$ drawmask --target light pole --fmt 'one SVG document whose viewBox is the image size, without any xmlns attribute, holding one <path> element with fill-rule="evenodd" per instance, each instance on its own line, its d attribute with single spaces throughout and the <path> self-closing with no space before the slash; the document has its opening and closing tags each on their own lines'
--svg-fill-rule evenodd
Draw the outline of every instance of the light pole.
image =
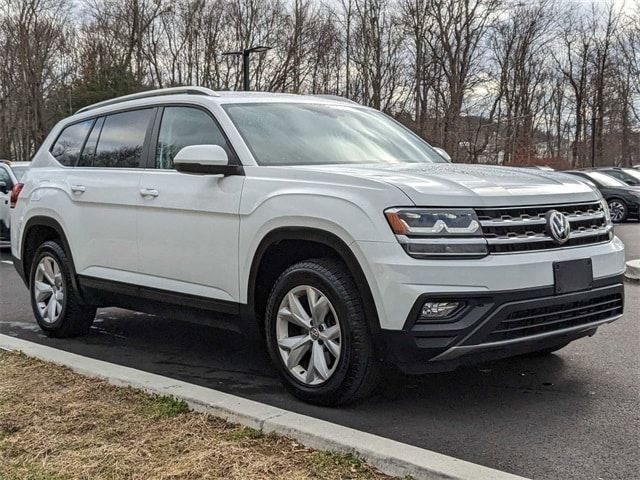
<svg viewBox="0 0 640 480">
<path fill-rule="evenodd" d="M 252 53 L 263 53 L 271 49 L 273 47 L 261 46 L 257 46 L 239 51 L 235 51 L 223 52 L 222 55 L 241 55 L 243 58 L 243 90 L 248 92 L 250 88 L 249 81 L 250 76 L 249 71 L 249 58 Z"/>
</svg>

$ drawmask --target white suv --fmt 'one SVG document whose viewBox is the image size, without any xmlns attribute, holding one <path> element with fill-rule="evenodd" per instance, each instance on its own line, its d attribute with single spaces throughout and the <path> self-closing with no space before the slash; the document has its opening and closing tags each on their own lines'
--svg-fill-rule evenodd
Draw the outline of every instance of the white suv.
<svg viewBox="0 0 640 480">
<path fill-rule="evenodd" d="M 141 93 L 90 106 L 58 124 L 44 142 L 23 181 L 13 216 L 12 245 L 15 266 L 29 288 L 38 324 L 53 337 L 88 333 L 97 307 L 115 306 L 230 326 L 244 332 L 260 332 L 286 385 L 302 400 L 323 404 L 339 404 L 366 396 L 376 384 L 383 362 L 413 374 L 449 370 L 462 364 L 526 353 L 553 351 L 620 317 L 623 311 L 624 245 L 614 235 L 607 208 L 598 192 L 578 179 L 552 172 L 450 163 L 417 136 L 384 114 L 341 99 L 278 94 L 224 93 L 193 87 Z"/>
</svg>

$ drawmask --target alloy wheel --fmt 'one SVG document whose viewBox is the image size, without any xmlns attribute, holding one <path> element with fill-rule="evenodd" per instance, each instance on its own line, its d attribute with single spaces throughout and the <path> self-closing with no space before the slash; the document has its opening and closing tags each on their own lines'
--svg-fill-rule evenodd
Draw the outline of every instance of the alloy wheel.
<svg viewBox="0 0 640 480">
<path fill-rule="evenodd" d="M 54 324 L 59 318 L 63 309 L 65 294 L 64 284 L 60 267 L 56 259 L 48 255 L 41 258 L 36 270 L 34 281 L 33 295 L 43 321 L 48 324 Z"/>
<path fill-rule="evenodd" d="M 336 369 L 341 355 L 342 345 L 342 334 L 339 319 L 331 302 L 321 291 L 314 287 L 305 285 L 292 288 L 284 297 L 278 310 L 276 324 L 276 336 L 279 350 L 283 363 L 292 376 L 306 385 L 318 385 L 324 383 L 332 376 Z"/>
<path fill-rule="evenodd" d="M 617 200 L 613 200 L 613 201 L 609 203 L 609 207 L 611 215 L 612 221 L 617 222 L 621 221 L 624 217 L 626 210 L 624 204 Z"/>
</svg>

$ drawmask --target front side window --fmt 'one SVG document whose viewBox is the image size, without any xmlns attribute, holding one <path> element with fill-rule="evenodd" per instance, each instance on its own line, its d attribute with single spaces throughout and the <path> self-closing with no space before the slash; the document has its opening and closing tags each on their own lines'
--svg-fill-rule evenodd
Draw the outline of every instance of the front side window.
<svg viewBox="0 0 640 480">
<path fill-rule="evenodd" d="M 144 109 L 118 113 L 106 116 L 99 137 L 93 161 L 93 167 L 106 168 L 137 168 L 142 167 L 141 161 L 146 133 L 153 114 L 154 109 Z"/>
<path fill-rule="evenodd" d="M 284 165 L 364 164 L 447 163 L 434 149 L 412 132 L 381 112 L 354 106 L 295 103 L 247 103 L 243 104 L 226 104 L 224 108 L 252 152 L 258 164 L 271 166 Z"/>
<path fill-rule="evenodd" d="M 95 120 L 91 119 L 85 121 L 73 124 L 65 128 L 61 133 L 51 149 L 51 153 L 56 159 L 60 163 L 65 166 L 75 166 L 80 154 L 86 138 Z"/>
<path fill-rule="evenodd" d="M 165 107 L 161 122 L 156 150 L 155 166 L 159 169 L 172 169 L 174 156 L 185 146 L 209 144 L 220 146 L 226 150 L 230 159 L 232 154 L 225 138 L 212 117 L 201 109 L 190 107 L 175 106 L 177 107 Z"/>
</svg>

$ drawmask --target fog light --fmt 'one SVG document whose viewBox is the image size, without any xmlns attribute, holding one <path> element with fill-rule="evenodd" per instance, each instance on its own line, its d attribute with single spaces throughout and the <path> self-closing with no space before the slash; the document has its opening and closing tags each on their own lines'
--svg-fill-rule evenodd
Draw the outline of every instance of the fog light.
<svg viewBox="0 0 640 480">
<path fill-rule="evenodd" d="M 462 302 L 424 302 L 419 319 L 426 320 L 441 320 L 449 318 L 459 311 L 459 309 L 465 304 Z"/>
</svg>

